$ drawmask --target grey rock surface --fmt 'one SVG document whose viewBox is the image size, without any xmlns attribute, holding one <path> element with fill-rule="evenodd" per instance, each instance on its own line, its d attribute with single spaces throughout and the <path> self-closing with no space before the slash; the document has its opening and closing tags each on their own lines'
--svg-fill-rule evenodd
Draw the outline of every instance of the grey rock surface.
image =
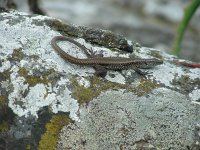
<svg viewBox="0 0 200 150">
<path fill-rule="evenodd" d="M 107 91 L 94 100 L 86 107 L 80 107 L 80 120 L 82 121 L 64 127 L 61 132 L 61 140 L 59 143 L 59 150 L 70 147 L 73 149 L 96 149 L 100 150 L 109 149 L 120 149 L 121 146 L 124 149 L 139 149 L 139 143 L 145 143 L 143 148 L 150 149 L 187 149 L 187 146 L 190 146 L 192 141 L 194 141 L 194 133 L 195 129 L 193 124 L 200 118 L 196 114 L 196 108 L 193 104 L 187 105 L 191 102 L 184 95 L 169 89 L 159 88 L 152 91 L 152 93 L 147 96 L 138 97 L 132 93 L 124 93 L 124 91 Z"/>
<path fill-rule="evenodd" d="M 131 149 L 178 149 L 183 150 L 199 148 L 199 131 L 198 126 L 200 119 L 199 115 L 200 85 L 200 68 L 193 69 L 174 64 L 174 60 L 178 60 L 176 57 L 154 49 L 139 46 L 139 44 L 127 40 L 123 37 L 106 30 L 94 29 L 74 25 L 64 24 L 60 21 L 50 17 L 33 15 L 33 16 L 15 11 L 2 12 L 0 14 L 0 105 L 1 123 L 11 123 L 1 115 L 5 114 L 4 105 L 14 114 L 10 119 L 15 123 L 9 124 L 10 128 L 6 130 L 7 134 L 0 134 L 0 139 L 5 137 L 7 143 L 16 140 L 27 141 L 29 138 L 34 144 L 24 142 L 28 145 L 39 147 L 38 149 L 43 149 L 40 143 L 44 143 L 44 135 L 55 130 L 49 131 L 45 123 L 50 118 L 50 114 L 67 113 L 72 122 L 62 128 L 61 132 L 56 133 L 59 138 L 53 138 L 58 144 L 57 149 Z M 70 36 L 86 47 L 96 52 L 112 57 L 156 58 L 162 59 L 165 63 L 148 70 L 152 73 L 145 79 L 140 76 L 133 70 L 124 70 L 120 72 L 110 70 L 105 78 L 95 77 L 93 67 L 80 66 L 64 61 L 51 47 L 50 42 L 53 37 L 61 34 L 65 36 Z M 67 42 L 60 42 L 59 45 L 66 51 L 76 57 L 82 58 L 87 57 L 79 49 L 72 44 Z M 26 124 L 25 129 L 22 125 L 20 130 L 20 124 Z M 43 108 L 49 110 L 44 113 Z M 42 126 L 47 128 L 41 131 Z M 33 124 L 37 122 L 37 126 Z M 13 146 L 17 143 L 13 142 Z M 37 137 L 36 142 L 34 138 Z"/>
</svg>

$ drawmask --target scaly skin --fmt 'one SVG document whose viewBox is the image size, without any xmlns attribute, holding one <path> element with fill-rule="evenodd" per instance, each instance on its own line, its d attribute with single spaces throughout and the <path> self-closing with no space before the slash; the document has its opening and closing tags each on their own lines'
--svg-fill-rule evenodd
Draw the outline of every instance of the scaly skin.
<svg viewBox="0 0 200 150">
<path fill-rule="evenodd" d="M 74 64 L 81 65 L 86 65 L 94 67 L 96 70 L 98 75 L 103 76 L 105 76 L 107 71 L 105 70 L 116 70 L 133 69 L 138 73 L 142 75 L 146 74 L 142 72 L 138 69 L 146 69 L 154 67 L 154 66 L 162 64 L 163 62 L 162 60 L 154 59 L 137 59 L 118 57 L 99 57 L 95 55 L 94 54 L 94 53 L 90 51 L 92 53 L 90 54 L 88 53 L 88 49 L 84 47 L 84 46 L 72 39 L 67 37 L 61 36 L 56 36 L 51 40 L 51 44 L 54 49 L 66 60 Z M 84 51 L 88 58 L 76 58 L 68 54 L 61 49 L 57 44 L 58 41 L 68 41 L 74 44 Z"/>
</svg>

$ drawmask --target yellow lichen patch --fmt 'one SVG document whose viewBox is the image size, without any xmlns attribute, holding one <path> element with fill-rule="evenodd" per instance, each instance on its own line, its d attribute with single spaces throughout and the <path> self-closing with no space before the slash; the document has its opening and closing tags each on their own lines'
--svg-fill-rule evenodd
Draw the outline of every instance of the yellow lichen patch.
<svg viewBox="0 0 200 150">
<path fill-rule="evenodd" d="M 59 115 L 55 115 L 51 118 L 50 122 L 49 122 L 45 125 L 46 129 L 46 132 L 43 134 L 39 143 L 38 150 L 54 150 L 56 148 L 58 139 L 59 137 L 59 133 L 63 126 L 64 126 L 70 123 L 71 121 L 67 115 L 63 114 L 57 114 Z"/>
<path fill-rule="evenodd" d="M 101 78 L 95 77 L 93 77 L 90 81 L 91 86 L 89 87 L 84 87 L 83 85 L 79 85 L 79 83 L 74 78 L 72 81 L 73 91 L 72 96 L 76 99 L 77 99 L 79 103 L 86 103 L 90 101 L 94 98 L 98 96 L 101 92 L 109 90 L 115 90 L 124 89 L 129 92 L 132 92 L 138 96 L 142 96 L 149 93 L 154 89 L 160 87 L 160 85 L 151 81 L 152 80 L 141 80 L 141 83 L 137 86 L 129 85 L 125 84 L 121 84 L 108 81 Z"/>
<path fill-rule="evenodd" d="M 151 81 L 152 80 L 142 80 L 140 84 L 138 84 L 140 85 L 136 87 L 135 90 L 133 90 L 137 96 L 141 96 L 145 95 L 149 93 L 154 89 L 160 87 L 160 85 Z"/>
<path fill-rule="evenodd" d="M 2 121 L 0 124 L 0 133 L 3 132 L 8 131 L 9 127 L 8 123 L 6 121 Z"/>
<path fill-rule="evenodd" d="M 14 49 L 12 55 L 12 59 L 15 61 L 19 61 L 23 59 L 24 55 L 21 48 L 17 49 Z"/>
<path fill-rule="evenodd" d="M 76 86 L 74 90 L 73 94 L 76 95 L 77 100 L 78 98 L 79 103 L 85 103 L 89 102 L 93 98 L 99 94 L 99 91 L 94 91 L 94 90 L 90 88 L 86 88 L 83 86 L 79 86 L 81 85 L 77 86 Z"/>
<path fill-rule="evenodd" d="M 34 86 L 39 83 L 48 84 L 49 82 L 49 81 L 46 76 L 34 76 L 28 75 L 28 71 L 24 68 L 20 68 L 18 72 L 21 77 L 22 75 L 25 79 L 25 82 L 29 84 L 29 86 L 33 87 Z"/>
<path fill-rule="evenodd" d="M 31 145 L 29 143 L 26 147 L 26 150 L 31 150 Z"/>
<path fill-rule="evenodd" d="M 78 80 L 72 80 L 72 84 L 74 89 L 72 94 L 74 98 L 78 100 L 78 102 L 82 104 L 82 103 L 86 103 L 90 101 L 94 98 L 98 96 L 102 91 L 106 91 L 110 89 L 113 90 L 124 89 L 129 90 L 132 88 L 129 86 L 125 85 L 108 81 L 105 81 L 104 79 L 96 77 L 93 77 L 91 80 L 91 86 L 87 88 L 82 85 L 78 85 L 80 84 L 76 81 Z"/>
<path fill-rule="evenodd" d="M 18 72 L 20 76 L 27 77 L 28 75 L 28 71 L 24 68 L 20 68 Z"/>
</svg>

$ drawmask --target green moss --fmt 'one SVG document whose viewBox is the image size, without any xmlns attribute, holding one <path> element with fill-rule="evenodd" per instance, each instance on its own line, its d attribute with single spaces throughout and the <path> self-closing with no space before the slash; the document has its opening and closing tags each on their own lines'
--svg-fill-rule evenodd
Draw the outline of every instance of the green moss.
<svg viewBox="0 0 200 150">
<path fill-rule="evenodd" d="M 7 122 L 3 120 L 0 124 L 0 133 L 3 132 L 8 131 L 9 130 L 9 126 Z"/>
<path fill-rule="evenodd" d="M 120 150 L 124 150 L 124 148 L 123 144 L 120 144 Z"/>
<path fill-rule="evenodd" d="M 0 94 L 0 109 L 1 107 L 1 106 L 5 106 L 6 104 L 6 97 L 5 96 L 1 96 Z"/>
<path fill-rule="evenodd" d="M 0 95 L 0 112 L 1 116 L 5 116 L 2 114 L 5 114 L 5 110 L 7 110 L 7 98 L 4 96 Z M 7 120 L 7 118 L 3 117 L 1 118 L 0 119 L 0 133 L 3 132 L 10 130 L 9 129 L 9 125 L 7 121 L 5 121 L 5 118 Z"/>
<path fill-rule="evenodd" d="M 29 86 L 33 87 L 34 86 L 39 83 L 48 84 L 50 82 L 48 78 L 48 75 L 54 70 L 52 69 L 44 73 L 40 76 L 36 76 L 28 75 L 28 71 L 24 68 L 19 68 L 19 72 L 18 70 L 19 75 L 24 77 L 26 79 L 25 82 L 29 84 Z"/>
<path fill-rule="evenodd" d="M 26 150 L 31 150 L 31 145 L 29 143 L 26 147 Z"/>
<path fill-rule="evenodd" d="M 97 90 L 96 92 L 91 89 L 87 88 L 86 88 L 83 86 L 77 86 L 75 89 L 74 93 L 72 94 L 76 95 L 77 99 L 78 99 L 79 103 L 86 103 L 90 101 L 91 99 L 92 101 L 92 98 L 97 96 L 98 94 Z"/>
<path fill-rule="evenodd" d="M 190 76 L 186 75 L 182 75 L 181 77 L 177 78 L 175 78 L 172 82 L 172 84 L 176 86 L 181 88 L 182 89 L 186 92 L 189 93 L 195 89 L 198 88 L 200 88 L 200 78 L 191 79 Z"/>
<path fill-rule="evenodd" d="M 46 132 L 43 134 L 39 143 L 38 150 L 54 150 L 56 148 L 58 139 L 59 137 L 59 133 L 63 126 L 64 126 L 70 123 L 71 121 L 67 115 L 61 114 L 57 114 L 59 115 L 55 115 L 51 118 L 50 122 L 49 122 L 45 125 L 46 129 Z"/>
<path fill-rule="evenodd" d="M 65 26 L 65 24 L 58 20 L 54 20 L 51 22 L 51 26 L 55 29 L 59 31 L 63 29 Z"/>
<path fill-rule="evenodd" d="M 20 68 L 18 72 L 20 76 L 22 76 L 26 78 L 28 75 L 28 71 L 24 68 Z"/>
<path fill-rule="evenodd" d="M 24 55 L 24 53 L 23 53 L 21 48 L 17 49 L 14 49 L 12 55 L 12 59 L 15 61 L 19 61 L 23 59 Z"/>
<path fill-rule="evenodd" d="M 103 91 L 105 91 L 109 89 L 115 90 L 123 88 L 122 89 L 126 88 L 125 87 L 125 85 L 120 84 L 107 81 L 103 81 L 103 79 L 97 77 L 93 77 L 91 80 L 91 87 L 87 88 L 83 86 L 78 84 L 77 80 L 73 80 L 72 83 L 74 89 L 72 94 L 74 98 L 78 100 L 79 103 L 86 103 L 90 101 L 94 98 L 98 96 Z"/>
<path fill-rule="evenodd" d="M 88 88 L 78 84 L 77 80 L 75 79 L 72 80 L 73 91 L 72 96 L 76 99 L 77 99 L 79 103 L 86 103 L 90 101 L 94 98 L 98 96 L 101 92 L 109 90 L 113 90 L 126 89 L 126 91 L 131 92 L 139 96 L 141 96 L 145 95 L 149 93 L 154 89 L 160 87 L 160 85 L 151 81 L 152 80 L 142 80 L 140 84 L 136 87 L 129 85 L 125 84 L 121 84 L 108 81 L 101 78 L 95 77 L 94 76 L 91 80 L 91 86 Z"/>
<path fill-rule="evenodd" d="M 78 28 L 71 25 L 65 24 L 62 22 L 58 20 L 54 20 L 49 23 L 51 27 L 52 28 L 57 31 L 61 32 L 63 35 L 70 36 L 68 35 L 72 36 L 76 36 L 75 37 L 79 36 L 83 36 L 83 34 Z"/>
<path fill-rule="evenodd" d="M 145 95 L 149 93 L 154 89 L 160 87 L 160 85 L 151 81 L 152 80 L 142 80 L 139 85 L 135 88 L 134 89 L 133 91 L 137 96 L 141 96 Z"/>
<path fill-rule="evenodd" d="M 37 61 L 40 57 L 37 55 L 30 55 L 29 57 L 35 61 Z"/>
<path fill-rule="evenodd" d="M 155 51 L 151 51 L 151 55 L 156 58 L 163 60 L 163 56 L 161 55 L 159 51 L 153 50 Z"/>
<path fill-rule="evenodd" d="M 10 79 L 10 71 L 8 70 L 3 71 L 5 72 L 0 72 L 0 79 L 1 81 L 5 81 L 9 79 Z"/>
<path fill-rule="evenodd" d="M 98 44 L 98 45 L 107 47 L 113 49 L 120 49 L 126 51 L 132 52 L 133 50 L 132 46 L 129 45 L 127 41 L 123 36 L 114 34 L 113 32 L 106 30 L 95 29 L 91 28 L 83 27 L 79 27 L 71 25 L 65 24 L 57 20 L 52 20 L 54 21 L 47 21 L 47 24 L 52 28 L 57 31 L 59 31 L 62 35 L 66 36 L 81 37 L 85 39 L 86 41 L 94 44 Z"/>
</svg>

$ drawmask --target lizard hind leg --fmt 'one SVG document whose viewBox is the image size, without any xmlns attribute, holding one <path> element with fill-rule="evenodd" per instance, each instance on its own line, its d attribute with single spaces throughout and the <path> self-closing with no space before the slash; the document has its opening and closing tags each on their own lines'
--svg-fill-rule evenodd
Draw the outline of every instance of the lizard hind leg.
<svg viewBox="0 0 200 150">
<path fill-rule="evenodd" d="M 93 58 L 95 57 L 96 58 L 105 56 L 101 53 L 102 54 L 96 54 L 96 50 L 95 53 L 92 48 L 90 49 L 86 48 L 90 53 L 90 55 L 87 51 L 87 56 Z"/>
<path fill-rule="evenodd" d="M 106 68 L 100 65 L 95 65 L 94 67 L 95 71 L 95 75 L 98 76 L 99 76 L 103 78 L 106 76 L 107 72 Z"/>
</svg>

